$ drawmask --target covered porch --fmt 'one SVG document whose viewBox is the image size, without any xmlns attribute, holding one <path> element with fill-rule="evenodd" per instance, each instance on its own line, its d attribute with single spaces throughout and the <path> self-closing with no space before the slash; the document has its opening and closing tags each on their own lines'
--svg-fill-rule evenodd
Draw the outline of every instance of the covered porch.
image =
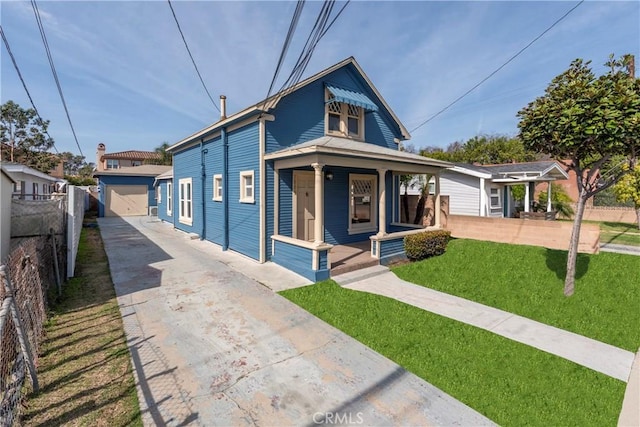
<svg viewBox="0 0 640 427">
<path fill-rule="evenodd" d="M 400 223 L 397 204 L 400 175 L 415 174 L 427 174 L 434 177 L 436 206 L 439 206 L 440 193 L 439 176 L 441 170 L 450 166 L 449 163 L 346 138 L 324 137 L 266 155 L 265 160 L 272 162 L 274 204 L 273 233 L 271 237 L 271 260 L 297 272 L 314 281 L 324 280 L 341 269 L 345 270 L 356 265 L 367 266 L 378 263 L 387 263 L 404 256 L 403 241 L 405 235 L 423 231 L 424 227 Z M 440 228 L 440 212 L 437 208 L 433 228 Z"/>
</svg>

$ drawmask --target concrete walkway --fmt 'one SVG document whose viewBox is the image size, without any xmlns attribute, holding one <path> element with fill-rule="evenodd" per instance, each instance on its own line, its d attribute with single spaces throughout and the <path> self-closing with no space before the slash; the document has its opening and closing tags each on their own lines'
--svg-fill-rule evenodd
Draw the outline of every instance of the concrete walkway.
<svg viewBox="0 0 640 427">
<path fill-rule="evenodd" d="M 404 281 L 381 265 L 337 276 L 333 278 L 340 285 L 350 289 L 372 293 L 389 297 L 437 314 L 469 324 L 556 355 L 625 382 L 628 380 L 634 357 L 634 353 L 589 338 L 491 307 Z"/>
<path fill-rule="evenodd" d="M 609 243 L 605 243 L 600 245 L 600 251 L 620 253 L 624 254 L 640 256 L 640 247 L 636 246 L 624 245 Z"/>
<path fill-rule="evenodd" d="M 307 281 L 273 264 L 260 265 L 230 252 L 222 253 L 216 245 L 193 239 L 168 225 L 146 217 L 100 219 L 99 223 L 122 316 L 134 368 L 144 425 L 235 425 L 314 425 L 319 423 L 373 425 L 492 425 L 490 420 L 394 363 L 276 294 L 266 286 L 295 287 Z"/>
</svg>

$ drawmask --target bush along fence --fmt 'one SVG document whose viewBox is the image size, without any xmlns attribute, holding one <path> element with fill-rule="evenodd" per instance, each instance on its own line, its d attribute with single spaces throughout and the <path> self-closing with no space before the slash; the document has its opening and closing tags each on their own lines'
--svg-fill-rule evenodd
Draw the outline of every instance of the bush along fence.
<svg viewBox="0 0 640 427">
<path fill-rule="evenodd" d="M 433 230 L 415 234 L 404 236 L 404 247 L 406 255 L 409 260 L 415 261 L 425 259 L 429 257 L 436 256 L 444 254 L 451 235 L 450 231 L 442 230 Z"/>
</svg>

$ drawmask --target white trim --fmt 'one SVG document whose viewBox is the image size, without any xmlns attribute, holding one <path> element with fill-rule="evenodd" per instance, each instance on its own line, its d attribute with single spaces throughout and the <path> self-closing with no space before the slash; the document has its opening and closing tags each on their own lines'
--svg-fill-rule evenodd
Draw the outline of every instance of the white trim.
<svg viewBox="0 0 640 427">
<path fill-rule="evenodd" d="M 332 94 L 329 89 L 325 88 L 325 113 L 324 117 L 325 123 L 325 135 L 334 136 L 351 139 L 362 141 L 365 139 L 364 112 L 364 108 L 357 106 L 352 106 L 358 109 L 358 131 L 357 135 L 349 135 L 348 122 L 349 117 L 356 117 L 349 115 L 349 104 L 337 101 L 331 101 Z M 335 102 L 340 105 L 340 113 L 332 112 L 332 113 L 339 116 L 339 129 L 335 131 L 329 129 L 329 106 L 331 102 Z"/>
<path fill-rule="evenodd" d="M 239 175 L 240 187 L 240 197 L 239 202 L 251 204 L 255 203 L 255 177 L 254 170 L 248 170 L 244 171 L 241 171 Z M 251 177 L 251 184 L 250 186 L 246 184 L 246 178 Z M 251 187 L 251 196 L 247 196 L 247 189 Z"/>
<path fill-rule="evenodd" d="M 259 123 L 259 234 L 259 262 L 262 263 L 266 262 L 266 183 L 266 164 L 264 160 L 264 156 L 266 149 L 266 124 L 264 118 L 260 118 Z"/>
<path fill-rule="evenodd" d="M 479 216 L 484 217 L 484 216 L 488 216 L 487 202 L 487 198 L 486 183 L 485 178 L 480 178 L 480 182 L 479 186 L 480 190 L 480 209 Z"/>
<path fill-rule="evenodd" d="M 222 196 L 223 186 L 223 175 L 221 174 L 217 174 L 213 175 L 213 185 L 212 200 L 214 201 L 218 201 L 222 202 L 223 198 Z"/>
<path fill-rule="evenodd" d="M 179 179 L 179 222 L 188 225 L 193 225 L 193 189 L 192 178 L 187 178 Z M 183 199 L 183 185 L 188 186 L 188 192 L 186 195 L 187 197 Z M 190 215 L 186 215 L 185 208 L 186 210 L 187 206 Z"/>
<path fill-rule="evenodd" d="M 370 240 L 375 241 L 380 241 L 395 240 L 404 237 L 408 235 L 418 234 L 426 231 L 435 230 L 439 230 L 442 228 L 434 226 L 426 227 L 422 229 L 416 230 L 409 230 L 391 233 L 384 236 L 373 235 L 369 237 Z"/>
<path fill-rule="evenodd" d="M 172 216 L 173 204 L 173 186 L 171 181 L 167 181 L 167 214 L 168 216 Z"/>
<path fill-rule="evenodd" d="M 502 203 L 501 188 L 499 187 L 490 187 L 489 192 L 489 205 L 490 209 L 497 209 L 502 208 Z M 492 191 L 496 189 L 496 194 L 498 198 L 498 204 L 496 205 L 493 204 L 493 199 L 495 196 Z"/>
<path fill-rule="evenodd" d="M 156 197 L 156 201 L 158 204 L 162 202 L 162 189 L 160 185 L 156 185 L 158 186 L 154 186 L 155 195 Z"/>
<path fill-rule="evenodd" d="M 394 226 L 396 226 L 409 228 L 416 229 L 423 229 L 425 228 L 424 225 L 418 224 L 412 224 L 397 222 L 393 222 L 389 225 Z"/>
<path fill-rule="evenodd" d="M 296 246 L 308 249 L 317 250 L 319 251 L 333 249 L 334 245 L 324 242 L 320 244 L 317 244 L 314 242 L 302 240 L 281 235 L 274 235 L 270 237 L 272 240 L 290 244 Z"/>
<path fill-rule="evenodd" d="M 376 231 L 378 227 L 378 176 L 371 174 L 349 174 L 349 190 L 348 201 L 349 205 L 348 230 L 348 234 L 358 234 L 371 231 Z M 369 196 L 369 205 L 371 208 L 369 222 L 360 224 L 356 223 L 352 223 L 355 213 L 353 212 L 352 197 L 351 189 L 353 180 L 367 180 L 372 181 L 371 186 L 371 193 Z"/>
<path fill-rule="evenodd" d="M 493 175 L 490 173 L 481 172 L 472 170 L 462 167 L 458 165 L 454 165 L 453 168 L 448 169 L 451 171 L 479 178 L 491 179 Z"/>
<path fill-rule="evenodd" d="M 277 235 L 279 234 L 279 210 L 280 206 L 279 199 L 279 193 L 280 183 L 279 170 L 274 168 L 274 234 Z"/>
</svg>

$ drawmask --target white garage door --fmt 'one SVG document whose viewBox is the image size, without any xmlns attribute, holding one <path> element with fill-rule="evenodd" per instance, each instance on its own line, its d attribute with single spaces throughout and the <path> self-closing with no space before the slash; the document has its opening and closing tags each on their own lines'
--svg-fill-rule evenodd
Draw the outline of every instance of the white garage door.
<svg viewBox="0 0 640 427">
<path fill-rule="evenodd" d="M 106 191 L 105 216 L 125 216 L 148 215 L 148 189 L 146 185 L 107 185 Z"/>
</svg>

